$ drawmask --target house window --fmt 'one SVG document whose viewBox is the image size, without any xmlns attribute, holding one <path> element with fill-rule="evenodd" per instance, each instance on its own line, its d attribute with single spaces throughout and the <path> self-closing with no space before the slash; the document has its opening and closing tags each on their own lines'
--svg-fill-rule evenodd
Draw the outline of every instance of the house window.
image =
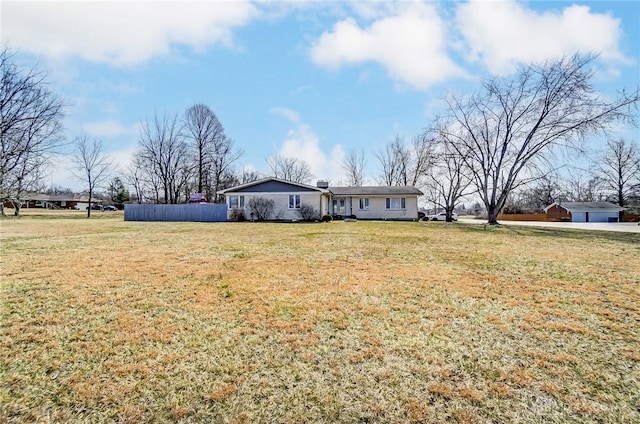
<svg viewBox="0 0 640 424">
<path fill-rule="evenodd" d="M 359 201 L 359 209 L 362 210 L 369 210 L 369 198 L 360 198 Z"/>
<path fill-rule="evenodd" d="M 235 195 L 233 196 L 229 196 L 228 199 L 228 204 L 230 209 L 233 209 L 244 208 L 244 200 L 245 202 L 244 196 L 241 196 Z"/>
<path fill-rule="evenodd" d="M 406 198 L 386 198 L 386 209 L 406 209 Z"/>
<path fill-rule="evenodd" d="M 301 206 L 300 199 L 300 195 L 289 195 L 289 209 L 300 209 L 300 204 Z"/>
</svg>

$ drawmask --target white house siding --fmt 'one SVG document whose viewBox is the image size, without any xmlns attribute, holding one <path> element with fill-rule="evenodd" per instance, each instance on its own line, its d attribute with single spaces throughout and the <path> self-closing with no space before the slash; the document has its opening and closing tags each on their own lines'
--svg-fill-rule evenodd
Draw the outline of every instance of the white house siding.
<svg viewBox="0 0 640 424">
<path fill-rule="evenodd" d="M 417 213 L 418 209 L 417 204 L 417 197 L 411 196 L 410 198 L 405 196 L 405 209 L 386 209 L 386 198 L 390 196 L 386 196 L 382 197 L 369 197 L 369 210 L 363 210 L 359 209 L 359 197 L 352 197 L 352 214 L 361 219 L 376 219 L 413 220 L 417 219 Z M 392 196 L 395 197 L 404 197 L 402 196 Z"/>
<path fill-rule="evenodd" d="M 244 196 L 244 210 L 246 219 L 250 219 L 250 215 L 251 211 L 249 207 L 249 202 L 252 197 L 261 197 L 270 199 L 274 201 L 274 206 L 273 215 L 268 219 L 279 220 L 301 220 L 300 210 L 296 209 L 289 209 L 289 195 L 300 195 L 301 205 L 306 204 L 313 206 L 319 212 L 320 216 L 327 213 L 327 199 L 322 200 L 322 193 L 305 191 L 303 192 L 293 192 L 281 193 L 260 192 L 228 193 L 226 197 L 238 195 Z M 230 208 L 228 215 L 230 219 L 232 211 Z"/>
</svg>

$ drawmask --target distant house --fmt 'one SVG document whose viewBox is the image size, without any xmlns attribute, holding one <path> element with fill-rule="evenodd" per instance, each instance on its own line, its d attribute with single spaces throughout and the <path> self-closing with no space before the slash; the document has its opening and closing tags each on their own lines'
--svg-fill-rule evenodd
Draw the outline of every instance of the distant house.
<svg viewBox="0 0 640 424">
<path fill-rule="evenodd" d="M 624 208 L 609 202 L 555 202 L 543 209 L 547 216 L 547 221 L 557 221 L 566 220 L 574 222 L 616 222 L 621 221 L 621 216 Z"/>
<path fill-rule="evenodd" d="M 274 214 L 268 219 L 277 220 L 301 220 L 300 210 L 302 205 L 309 205 L 318 211 L 319 215 L 354 216 L 359 219 L 400 220 L 416 220 L 418 216 L 417 197 L 424 193 L 414 187 L 393 187 L 379 186 L 357 187 L 329 187 L 327 182 L 321 181 L 315 186 L 270 177 L 223 190 L 217 193 L 225 196 L 229 212 L 229 216 L 241 210 L 248 220 L 251 216 L 251 211 L 248 205 L 251 198 L 260 197 L 266 198 L 274 201 Z"/>
<path fill-rule="evenodd" d="M 207 203 L 207 201 L 206 197 L 204 193 L 194 193 L 190 195 L 188 202 L 189 203 L 197 203 L 195 204 L 203 203 Z"/>
<path fill-rule="evenodd" d="M 76 209 L 85 210 L 89 205 L 89 199 L 87 196 L 67 195 L 51 195 L 35 193 L 29 193 L 22 196 L 21 203 L 21 208 L 35 208 L 58 209 Z M 103 204 L 102 200 L 93 199 L 92 203 Z M 10 202 L 5 202 L 5 207 L 14 207 Z"/>
</svg>

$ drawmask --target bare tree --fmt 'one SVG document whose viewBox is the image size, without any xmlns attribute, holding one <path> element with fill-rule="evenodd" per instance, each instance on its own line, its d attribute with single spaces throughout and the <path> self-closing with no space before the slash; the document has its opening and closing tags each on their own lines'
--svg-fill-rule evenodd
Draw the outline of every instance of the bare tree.
<svg viewBox="0 0 640 424">
<path fill-rule="evenodd" d="M 380 164 L 382 172 L 381 178 L 383 183 L 388 186 L 406 185 L 406 177 L 407 165 L 410 153 L 404 146 L 404 142 L 400 137 L 396 135 L 395 139 L 390 142 L 382 149 L 375 154 Z"/>
<path fill-rule="evenodd" d="M 628 93 L 623 91 L 620 97 L 611 102 L 604 100 L 595 93 L 592 84 L 594 56 L 575 55 L 544 63 L 520 68 L 515 77 L 485 81 L 481 92 L 464 99 L 452 95 L 447 98 L 449 112 L 456 125 L 447 126 L 449 131 L 447 136 L 460 154 L 465 153 L 465 163 L 472 174 L 480 196 L 486 207 L 490 224 L 497 224 L 497 218 L 512 190 L 528 182 L 525 176 L 535 164 L 557 146 L 576 146 L 585 136 L 598 131 L 605 131 L 613 120 L 633 118 L 632 110 L 639 98 L 639 91 Z"/>
<path fill-rule="evenodd" d="M 342 167 L 344 173 L 347 178 L 347 184 L 351 186 L 363 186 L 365 181 L 365 175 L 366 159 L 364 149 L 359 152 L 352 150 L 343 158 Z"/>
<path fill-rule="evenodd" d="M 314 177 L 309 166 L 304 160 L 280 155 L 276 155 L 269 158 L 267 162 L 274 176 L 281 179 L 299 183 L 307 183 Z"/>
<path fill-rule="evenodd" d="M 607 141 L 607 148 L 605 152 L 597 162 L 595 168 L 605 187 L 613 191 L 615 199 L 619 206 L 626 206 L 628 196 L 636 191 L 640 188 L 640 152 L 637 144 L 629 142 L 624 139 L 614 140 Z"/>
<path fill-rule="evenodd" d="M 75 141 L 73 160 L 75 168 L 72 172 L 76 178 L 86 184 L 89 198 L 89 206 L 87 209 L 87 218 L 90 218 L 91 214 L 93 198 L 93 194 L 96 188 L 108 179 L 112 165 L 108 157 L 104 154 L 102 140 L 91 140 L 85 136 L 79 136 Z"/>
<path fill-rule="evenodd" d="M 180 199 L 180 194 L 189 174 L 190 167 L 187 147 L 177 116 L 169 116 L 165 114 L 161 117 L 155 114 L 153 119 L 142 122 L 139 144 L 139 158 L 149 166 L 148 172 L 155 175 L 149 177 L 150 182 L 156 178 L 164 198 L 155 200 L 167 203 L 178 203 Z"/>
<path fill-rule="evenodd" d="M 146 191 L 145 176 L 143 160 L 139 155 L 134 156 L 132 164 L 127 168 L 124 174 L 125 181 L 131 185 L 135 193 L 136 201 L 142 204 L 146 196 Z"/>
<path fill-rule="evenodd" d="M 410 171 L 410 178 L 407 185 L 416 186 L 420 186 L 424 178 L 428 177 L 431 168 L 437 159 L 438 155 L 437 151 L 439 142 L 432 134 L 427 132 L 415 137 L 412 143 L 411 150 L 411 155 L 412 159 Z"/>
<path fill-rule="evenodd" d="M 564 200 L 560 185 L 556 178 L 550 175 L 542 175 L 541 177 L 528 186 L 524 186 L 517 190 L 512 191 L 506 204 L 503 209 L 503 213 L 536 213 L 555 202 Z"/>
<path fill-rule="evenodd" d="M 63 117 L 63 103 L 47 86 L 45 75 L 34 69 L 24 71 L 12 62 L 12 54 L 7 46 L 0 51 L 0 70 L 1 74 L 0 93 L 0 214 L 5 215 L 4 202 L 8 201 L 16 205 L 16 215 L 19 215 L 20 206 L 24 192 L 34 188 L 42 175 L 41 171 L 51 153 L 59 146 L 62 140 L 61 129 L 61 121 Z"/>
<path fill-rule="evenodd" d="M 238 176 L 239 184 L 245 184 L 251 182 L 256 181 L 261 178 L 260 177 L 259 173 L 258 173 L 254 170 L 250 169 L 242 168 Z"/>
<path fill-rule="evenodd" d="M 382 172 L 381 178 L 383 183 L 388 186 L 417 186 L 422 184 L 433 162 L 433 151 L 435 142 L 432 138 L 428 137 L 426 133 L 414 138 L 410 146 L 406 146 L 403 139 L 397 136 L 381 150 L 375 154 L 380 164 Z"/>
<path fill-rule="evenodd" d="M 217 198 L 216 192 L 227 187 L 224 184 L 225 174 L 230 174 L 231 166 L 242 156 L 242 151 L 236 148 L 232 139 L 228 138 L 222 125 L 215 114 L 208 106 L 201 104 L 196 104 L 185 111 L 185 131 L 187 138 L 191 140 L 191 147 L 194 152 L 197 187 L 197 192 L 206 192 L 208 198 Z"/>
<path fill-rule="evenodd" d="M 600 201 L 604 196 L 604 187 L 602 179 L 591 172 L 575 167 L 571 167 L 569 175 L 564 180 L 562 193 L 559 197 L 559 201 L 585 202 Z"/>
<path fill-rule="evenodd" d="M 210 171 L 210 192 L 216 196 L 216 202 L 222 202 L 221 197 L 217 196 L 217 192 L 234 185 L 235 181 L 228 176 L 235 175 L 232 166 L 242 155 L 242 150 L 235 148 L 235 142 L 231 139 L 226 137 L 215 145 L 212 164 Z"/>
<path fill-rule="evenodd" d="M 429 130 L 421 138 L 430 141 L 429 145 L 428 164 L 429 173 L 426 188 L 430 202 L 444 209 L 447 222 L 451 222 L 454 210 L 462 198 L 472 192 L 472 179 L 466 168 L 464 156 L 454 148 L 449 140 L 445 137 L 440 137 Z"/>
</svg>

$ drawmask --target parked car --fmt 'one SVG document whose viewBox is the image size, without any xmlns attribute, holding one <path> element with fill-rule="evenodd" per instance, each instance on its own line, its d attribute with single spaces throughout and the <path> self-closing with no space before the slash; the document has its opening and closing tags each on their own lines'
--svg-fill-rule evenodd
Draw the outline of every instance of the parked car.
<svg viewBox="0 0 640 424">
<path fill-rule="evenodd" d="M 115 206 L 111 205 L 107 205 L 103 207 L 103 210 L 106 211 L 117 211 L 117 208 Z"/>
<path fill-rule="evenodd" d="M 92 210 L 98 210 L 102 211 L 103 210 L 103 206 L 99 204 L 92 204 L 91 207 Z M 89 208 L 90 207 L 86 207 L 87 211 Z"/>
<path fill-rule="evenodd" d="M 446 221 L 446 212 L 441 212 L 439 213 L 434 215 L 430 215 L 428 216 L 428 220 L 433 221 Z M 454 211 L 452 214 L 452 218 L 453 222 L 458 220 L 458 216 Z"/>
</svg>

